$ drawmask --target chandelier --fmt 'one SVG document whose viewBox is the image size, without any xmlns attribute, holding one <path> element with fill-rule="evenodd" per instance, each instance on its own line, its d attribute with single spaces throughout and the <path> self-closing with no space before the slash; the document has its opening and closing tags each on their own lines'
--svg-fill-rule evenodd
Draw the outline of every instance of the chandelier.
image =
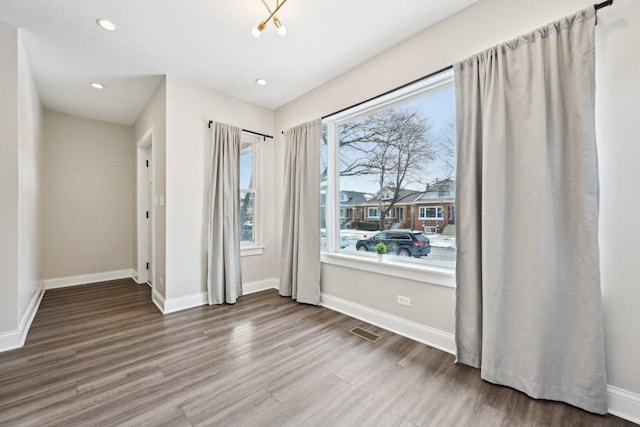
<svg viewBox="0 0 640 427">
<path fill-rule="evenodd" d="M 287 32 L 286 28 L 275 14 L 277 13 L 282 6 L 288 0 L 276 0 L 275 9 L 272 11 L 266 0 L 261 0 L 264 5 L 270 14 L 265 20 L 260 22 L 257 26 L 253 27 L 251 31 L 254 37 L 259 37 L 269 21 L 271 20 L 276 27 L 278 34 L 284 36 Z"/>
</svg>

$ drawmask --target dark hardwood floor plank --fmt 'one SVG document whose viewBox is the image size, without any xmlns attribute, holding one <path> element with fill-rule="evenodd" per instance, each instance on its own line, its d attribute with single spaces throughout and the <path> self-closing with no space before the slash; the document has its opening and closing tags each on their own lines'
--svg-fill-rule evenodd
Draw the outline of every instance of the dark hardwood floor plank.
<svg viewBox="0 0 640 427">
<path fill-rule="evenodd" d="M 534 400 L 515 390 L 483 382 L 477 370 L 453 363 L 453 356 L 328 309 L 299 304 L 270 290 L 242 297 L 235 305 L 205 306 L 163 316 L 151 302 L 150 288 L 127 279 L 46 291 L 24 348 L 0 354 L 0 426 L 132 426 L 136 425 L 215 426 L 477 426 L 628 426 L 632 424 L 610 415 L 600 417 L 562 403 Z M 382 337 L 374 344 L 348 332 L 357 325 Z"/>
</svg>

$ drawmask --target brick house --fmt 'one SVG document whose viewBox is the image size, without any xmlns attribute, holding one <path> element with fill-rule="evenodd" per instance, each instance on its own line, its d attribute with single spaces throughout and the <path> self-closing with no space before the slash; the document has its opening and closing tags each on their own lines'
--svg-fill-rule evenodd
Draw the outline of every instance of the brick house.
<svg viewBox="0 0 640 427">
<path fill-rule="evenodd" d="M 339 210 L 339 218 L 340 228 L 357 228 L 357 222 L 362 220 L 364 216 L 364 210 L 363 206 L 366 200 L 371 198 L 373 196 L 368 193 L 353 191 L 340 191 Z M 326 196 L 324 192 L 321 195 L 321 228 L 326 228 Z"/>
<path fill-rule="evenodd" d="M 367 199 L 371 197 L 371 195 L 367 193 L 352 191 L 340 191 L 339 210 L 339 220 L 341 229 L 348 228 L 357 228 L 357 221 L 361 221 L 364 217 L 364 210 L 363 206 Z"/>
<path fill-rule="evenodd" d="M 422 192 L 418 190 L 401 189 L 399 191 L 398 198 L 392 209 L 387 214 L 384 223 L 384 229 L 395 228 L 411 228 L 412 203 Z M 380 217 L 379 206 L 381 201 L 383 206 L 389 204 L 394 195 L 394 188 L 386 188 L 371 198 L 365 201 L 363 205 L 364 221 L 372 222 L 379 221 Z"/>
<path fill-rule="evenodd" d="M 405 189 L 400 190 L 398 199 L 393 208 L 388 212 L 384 221 L 384 230 L 393 228 L 418 230 L 426 232 L 441 233 L 447 225 L 455 225 L 455 180 L 446 179 L 427 185 L 425 191 Z M 383 206 L 388 205 L 392 199 L 394 194 L 392 186 L 373 196 L 367 193 L 352 191 L 341 191 L 339 203 L 339 221 L 341 229 L 358 228 L 358 222 L 378 222 L 380 218 L 379 205 L 381 200 Z M 325 228 L 326 210 L 325 197 L 324 192 L 321 196 L 321 226 Z"/>
<path fill-rule="evenodd" d="M 455 224 L 455 181 L 450 179 L 446 179 L 432 184 L 428 184 L 425 192 L 421 193 L 413 202 L 413 228 L 417 230 L 427 231 L 441 233 L 447 225 L 451 225 Z"/>
</svg>

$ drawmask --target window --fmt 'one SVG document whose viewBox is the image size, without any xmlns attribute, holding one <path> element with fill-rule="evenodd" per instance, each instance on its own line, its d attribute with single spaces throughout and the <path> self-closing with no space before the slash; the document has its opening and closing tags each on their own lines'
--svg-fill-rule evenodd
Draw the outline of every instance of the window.
<svg viewBox="0 0 640 427">
<path fill-rule="evenodd" d="M 371 218 L 380 218 L 380 212 L 378 208 L 368 208 L 368 217 Z M 389 209 L 385 215 L 386 218 L 390 218 L 392 217 L 392 213 Z"/>
<path fill-rule="evenodd" d="M 420 207 L 419 214 L 419 219 L 424 220 L 440 220 L 444 219 L 444 212 L 442 206 L 434 206 L 432 207 Z"/>
<path fill-rule="evenodd" d="M 259 138 L 253 135 L 243 132 L 241 139 L 241 146 L 239 163 L 240 175 L 240 233 L 241 247 L 245 248 L 255 246 L 259 243 L 258 235 L 259 229 L 259 196 L 256 181 L 258 165 L 257 157 L 259 142 Z"/>
<path fill-rule="evenodd" d="M 387 253 L 396 269 L 406 265 L 417 266 L 455 268 L 455 227 L 450 227 L 446 243 L 440 235 L 429 239 L 423 232 L 425 224 L 421 220 L 444 220 L 444 206 L 450 206 L 455 195 L 455 112 L 453 72 L 447 71 L 351 108 L 324 119 L 321 187 L 325 195 L 324 201 L 327 244 L 322 247 L 325 254 L 348 255 L 348 262 L 360 259 L 364 261 L 377 259 L 370 244 L 386 238 L 388 230 L 400 230 L 405 237 L 413 239 L 411 245 L 392 244 Z M 349 202 L 356 210 L 356 220 L 350 229 L 340 228 L 347 211 L 341 205 L 345 194 L 349 194 Z M 433 185 L 443 182 L 451 186 L 451 191 L 434 194 Z M 441 202 L 442 206 L 419 206 L 421 200 L 428 195 L 429 202 Z M 343 246 L 340 242 L 347 235 L 350 244 Z M 449 215 L 449 224 L 453 224 L 453 217 Z M 324 256 L 323 260 L 335 259 Z"/>
</svg>

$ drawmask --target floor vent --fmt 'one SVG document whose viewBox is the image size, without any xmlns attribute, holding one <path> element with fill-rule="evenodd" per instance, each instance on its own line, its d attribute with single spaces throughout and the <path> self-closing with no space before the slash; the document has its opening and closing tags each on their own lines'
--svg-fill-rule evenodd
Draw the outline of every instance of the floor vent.
<svg viewBox="0 0 640 427">
<path fill-rule="evenodd" d="M 380 336 L 373 333 L 365 330 L 359 327 L 355 327 L 351 329 L 350 328 L 349 332 L 366 340 L 371 342 L 375 342 L 379 340 L 381 338 Z"/>
</svg>

